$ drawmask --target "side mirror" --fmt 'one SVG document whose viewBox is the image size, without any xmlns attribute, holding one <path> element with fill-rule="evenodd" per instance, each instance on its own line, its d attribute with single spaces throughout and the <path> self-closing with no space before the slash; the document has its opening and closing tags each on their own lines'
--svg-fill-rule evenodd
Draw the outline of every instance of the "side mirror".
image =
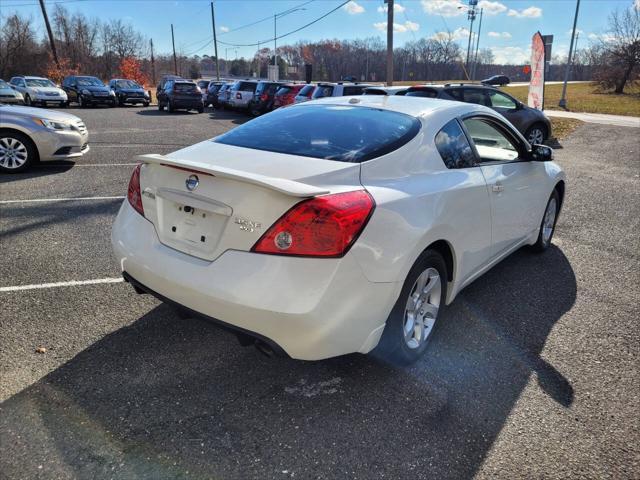
<svg viewBox="0 0 640 480">
<path fill-rule="evenodd" d="M 553 149 L 545 145 L 537 144 L 532 146 L 531 155 L 531 160 L 540 162 L 551 161 L 553 160 Z"/>
</svg>

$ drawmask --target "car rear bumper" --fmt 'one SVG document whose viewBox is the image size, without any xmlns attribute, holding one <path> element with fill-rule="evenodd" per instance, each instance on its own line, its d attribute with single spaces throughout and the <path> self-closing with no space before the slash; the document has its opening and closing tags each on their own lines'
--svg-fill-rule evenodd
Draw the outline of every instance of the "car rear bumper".
<svg viewBox="0 0 640 480">
<path fill-rule="evenodd" d="M 98 96 L 83 96 L 84 101 L 89 104 L 107 104 L 111 105 L 115 104 L 116 99 L 112 96 L 96 97 Z"/>
<path fill-rule="evenodd" d="M 256 254 L 251 252 L 228 250 L 212 262 L 189 256 L 160 243 L 152 223 L 143 218 L 125 200 L 113 226 L 112 243 L 115 255 L 126 278 L 133 279 L 142 288 L 170 301 L 261 339 L 267 339 L 269 344 L 276 345 L 294 359 L 317 360 L 354 352 L 366 353 L 377 345 L 387 317 L 396 299 L 400 286 L 396 283 L 375 283 L 367 281 L 355 260 L 348 255 L 340 259 L 316 259 Z"/>
<path fill-rule="evenodd" d="M 174 108 L 182 108 L 195 109 L 203 107 L 203 103 L 200 97 L 195 99 L 171 99 L 171 103 Z"/>
</svg>

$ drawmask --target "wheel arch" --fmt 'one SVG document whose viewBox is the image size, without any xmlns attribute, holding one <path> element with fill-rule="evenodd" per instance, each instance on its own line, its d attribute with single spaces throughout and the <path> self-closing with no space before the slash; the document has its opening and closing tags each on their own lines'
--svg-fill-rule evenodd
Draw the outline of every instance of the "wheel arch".
<svg viewBox="0 0 640 480">
<path fill-rule="evenodd" d="M 40 157 L 40 153 L 36 144 L 28 133 L 17 128 L 7 127 L 0 127 L 0 135 L 7 133 L 16 133 L 26 138 L 31 145 L 34 149 L 36 156 L 35 161 L 39 161 Z"/>
<path fill-rule="evenodd" d="M 559 180 L 556 184 L 554 188 L 554 190 L 558 192 L 559 197 L 560 201 L 559 210 L 562 208 L 564 202 L 565 190 L 565 181 L 563 180 Z"/>
<path fill-rule="evenodd" d="M 447 240 L 441 239 L 431 243 L 425 248 L 421 254 L 428 250 L 433 250 L 439 253 L 443 258 L 445 262 L 447 279 L 448 283 L 452 283 L 454 279 L 455 275 L 455 257 L 454 250 L 451 244 Z"/>
</svg>

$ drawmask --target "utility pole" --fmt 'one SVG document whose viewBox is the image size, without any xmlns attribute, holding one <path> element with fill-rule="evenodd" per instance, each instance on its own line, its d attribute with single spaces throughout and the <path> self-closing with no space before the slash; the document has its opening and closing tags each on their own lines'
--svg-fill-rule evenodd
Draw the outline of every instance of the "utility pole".
<svg viewBox="0 0 640 480">
<path fill-rule="evenodd" d="M 471 43 L 473 30 L 473 23 L 475 19 L 475 11 L 472 7 L 468 11 L 468 17 L 470 21 L 470 26 L 468 44 L 466 62 L 466 66 L 467 72 L 469 72 L 470 62 Z"/>
<path fill-rule="evenodd" d="M 151 63 L 152 81 L 152 85 L 156 85 L 155 62 L 154 57 L 154 50 L 153 41 L 154 40 L 150 39 Z"/>
<path fill-rule="evenodd" d="M 60 65 L 55 45 L 54 39 L 49 21 L 44 2 L 44 0 L 39 0 L 44 19 L 45 24 L 47 31 L 50 43 L 52 54 L 57 67 L 60 68 Z"/>
<path fill-rule="evenodd" d="M 481 31 L 483 15 L 483 8 L 481 8 L 480 11 L 480 17 L 478 30 L 477 37 L 475 53 L 474 60 L 474 65 L 472 73 L 472 80 L 475 80 L 478 63 L 478 58 L 479 46 Z"/>
<path fill-rule="evenodd" d="M 565 73 L 565 79 L 564 77 L 562 95 L 558 105 L 562 108 L 567 108 L 566 95 L 567 84 L 570 71 L 571 67 L 573 51 L 574 44 L 574 40 L 576 35 L 576 29 L 579 10 L 580 0 L 576 0 L 576 7 L 573 25 L 570 46 Z"/>
<path fill-rule="evenodd" d="M 220 81 L 219 66 L 218 52 L 217 45 L 217 41 L 215 23 L 214 8 L 213 1 L 209 4 L 211 5 L 211 9 L 212 25 L 213 31 L 214 49 L 216 61 L 216 80 Z"/>
<path fill-rule="evenodd" d="M 174 33 L 173 24 L 171 24 L 172 45 L 173 49 L 174 69 L 174 71 L 175 75 L 178 75 L 177 63 L 177 59 L 175 50 L 175 46 Z"/>
<path fill-rule="evenodd" d="M 387 86 L 393 86 L 393 38 L 394 16 L 394 0 L 385 0 L 385 4 L 387 4 L 387 45 L 386 68 L 386 76 Z"/>
</svg>

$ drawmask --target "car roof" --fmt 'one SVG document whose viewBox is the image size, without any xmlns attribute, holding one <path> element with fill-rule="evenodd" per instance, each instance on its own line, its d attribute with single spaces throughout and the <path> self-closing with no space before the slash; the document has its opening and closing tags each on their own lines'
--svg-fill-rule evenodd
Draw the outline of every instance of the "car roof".
<svg viewBox="0 0 640 480">
<path fill-rule="evenodd" d="M 448 100 L 431 98 L 409 97 L 397 95 L 386 96 L 374 95 L 361 96 L 327 97 L 309 102 L 305 102 L 291 107 L 302 108 L 308 105 L 317 105 L 321 104 L 332 105 L 357 106 L 396 111 L 418 118 L 422 118 L 442 114 L 451 118 L 473 112 L 480 112 L 495 116 L 495 112 L 489 108 L 481 105 Z"/>
<path fill-rule="evenodd" d="M 47 80 L 47 78 L 46 77 L 34 76 L 23 76 L 24 79 L 38 79 Z"/>
</svg>

